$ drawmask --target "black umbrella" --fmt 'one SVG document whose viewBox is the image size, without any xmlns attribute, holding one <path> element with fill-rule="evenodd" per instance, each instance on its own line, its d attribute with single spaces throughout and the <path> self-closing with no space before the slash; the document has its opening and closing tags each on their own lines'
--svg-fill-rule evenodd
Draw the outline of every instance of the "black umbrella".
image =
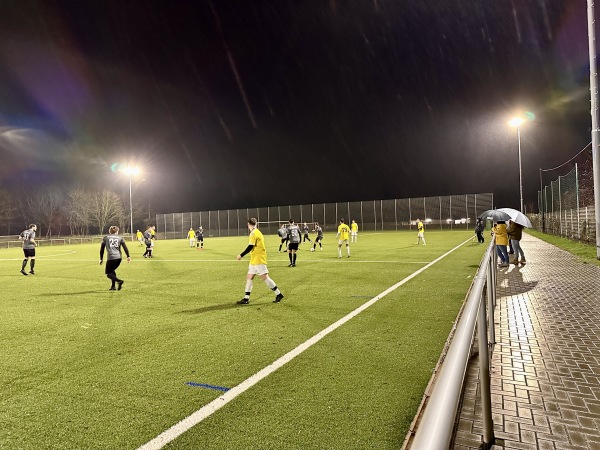
<svg viewBox="0 0 600 450">
<path fill-rule="evenodd" d="M 493 209 L 492 210 L 488 210 L 484 212 L 479 215 L 479 218 L 483 220 L 490 219 L 496 222 L 501 221 L 506 221 L 511 220 L 511 216 L 505 212 L 499 210 Z"/>
</svg>

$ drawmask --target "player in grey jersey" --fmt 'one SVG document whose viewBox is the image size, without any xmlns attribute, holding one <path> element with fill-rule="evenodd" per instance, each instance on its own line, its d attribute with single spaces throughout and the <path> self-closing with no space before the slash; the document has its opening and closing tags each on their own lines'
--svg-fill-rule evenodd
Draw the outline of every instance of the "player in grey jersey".
<svg viewBox="0 0 600 450">
<path fill-rule="evenodd" d="M 103 238 L 100 250 L 100 264 L 103 264 L 104 251 L 107 250 L 107 262 L 105 268 L 105 273 L 107 278 L 111 279 L 112 284 L 110 290 L 116 290 L 114 285 L 118 284 L 118 290 L 121 290 L 124 281 L 117 278 L 116 271 L 122 260 L 121 246 L 126 253 L 128 264 L 131 260 L 129 251 L 123 238 L 118 235 L 119 227 L 115 226 L 111 226 L 109 229 L 109 234 Z"/>
<path fill-rule="evenodd" d="M 23 241 L 23 247 L 24 259 L 22 263 L 22 268 L 20 272 L 21 273 L 26 276 L 28 275 L 25 270 L 28 260 L 30 265 L 30 270 L 29 274 L 34 275 L 35 257 L 35 249 L 36 245 L 35 238 L 35 231 L 37 230 L 37 226 L 34 224 L 30 224 L 27 230 L 25 230 L 20 234 L 19 239 Z"/>
<path fill-rule="evenodd" d="M 315 231 L 317 234 L 317 236 L 314 242 L 313 246 L 314 247 L 310 250 L 314 252 L 316 248 L 317 243 L 319 244 L 321 252 L 323 250 L 321 242 L 323 238 L 323 232 L 321 227 L 319 223 L 315 223 Z"/>
</svg>

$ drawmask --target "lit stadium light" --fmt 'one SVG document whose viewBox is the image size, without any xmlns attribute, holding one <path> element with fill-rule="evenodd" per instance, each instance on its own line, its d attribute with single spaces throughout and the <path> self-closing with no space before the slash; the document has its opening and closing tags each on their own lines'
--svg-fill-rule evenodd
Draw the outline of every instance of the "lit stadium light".
<svg viewBox="0 0 600 450">
<path fill-rule="evenodd" d="M 126 166 L 121 168 L 120 166 L 119 171 L 128 176 L 129 176 L 129 183 L 130 217 L 130 230 L 131 236 L 132 242 L 134 238 L 133 227 L 133 217 L 132 194 L 132 178 L 140 173 L 140 168 L 133 166 Z"/>
<path fill-rule="evenodd" d="M 510 126 L 519 128 L 524 122 L 524 119 L 523 119 L 519 117 L 514 117 L 516 118 L 513 118 L 508 122 Z"/>
<path fill-rule="evenodd" d="M 521 150 L 520 128 L 526 120 L 522 117 L 516 116 L 508 122 L 510 126 L 517 128 L 518 142 L 518 150 L 519 172 L 519 180 L 520 188 L 519 186 L 520 198 L 520 209 L 522 212 L 524 208 L 523 201 L 522 176 Z M 526 112 L 524 115 L 525 118 L 530 121 L 534 120 L 535 116 L 532 112 Z"/>
</svg>

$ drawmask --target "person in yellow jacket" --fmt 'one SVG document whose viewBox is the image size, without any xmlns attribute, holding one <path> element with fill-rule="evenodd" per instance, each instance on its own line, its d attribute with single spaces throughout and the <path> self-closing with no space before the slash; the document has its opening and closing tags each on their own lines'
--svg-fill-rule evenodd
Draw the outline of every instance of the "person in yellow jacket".
<svg viewBox="0 0 600 450">
<path fill-rule="evenodd" d="M 492 230 L 495 237 L 496 245 L 497 249 L 497 253 L 501 260 L 500 267 L 509 267 L 509 257 L 507 248 L 508 244 L 508 238 L 507 229 L 506 225 L 504 221 L 498 221 L 494 226 Z"/>
<path fill-rule="evenodd" d="M 351 225 L 351 242 L 357 242 L 358 228 L 358 224 L 354 221 L 356 220 L 352 220 Z"/>
<path fill-rule="evenodd" d="M 143 233 L 138 229 L 136 233 L 136 237 L 141 246 L 143 246 L 144 245 L 143 240 Z"/>
<path fill-rule="evenodd" d="M 338 258 L 342 258 L 342 251 L 341 249 L 343 244 L 345 243 L 347 252 L 347 257 L 350 258 L 350 252 L 349 239 L 351 230 L 349 226 L 344 223 L 344 219 L 342 218 L 338 227 L 338 231 L 336 237 L 338 240 Z"/>
<path fill-rule="evenodd" d="M 188 232 L 187 237 L 189 240 L 189 242 L 190 248 L 194 248 L 195 240 L 196 240 L 196 236 L 194 231 L 193 228 L 190 228 Z"/>
</svg>

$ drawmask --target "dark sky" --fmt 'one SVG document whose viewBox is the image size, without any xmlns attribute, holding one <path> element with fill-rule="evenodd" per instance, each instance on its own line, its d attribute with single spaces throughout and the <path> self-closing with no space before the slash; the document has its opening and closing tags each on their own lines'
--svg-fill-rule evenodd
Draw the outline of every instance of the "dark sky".
<svg viewBox="0 0 600 450">
<path fill-rule="evenodd" d="M 518 134 L 506 124 L 513 114 L 530 110 L 536 117 L 521 128 L 525 204 L 536 203 L 540 167 L 552 167 L 572 157 L 591 140 L 586 4 L 583 0 L 367 0 L 230 0 L 90 0 L 52 1 L 0 0 L 0 185 L 5 187 L 83 184 L 91 188 L 102 186 L 126 192 L 128 181 L 110 170 L 113 163 L 138 163 L 145 173 L 134 187 L 152 197 L 154 212 L 164 212 L 493 192 L 498 206 L 519 207 Z"/>
</svg>

